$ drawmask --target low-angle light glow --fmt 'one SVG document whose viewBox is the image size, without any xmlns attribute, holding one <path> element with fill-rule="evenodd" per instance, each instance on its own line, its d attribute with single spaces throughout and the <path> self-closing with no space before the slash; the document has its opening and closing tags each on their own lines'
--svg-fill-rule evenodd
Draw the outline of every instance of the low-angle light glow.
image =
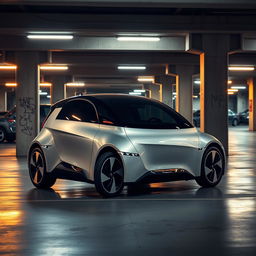
<svg viewBox="0 0 256 256">
<path fill-rule="evenodd" d="M 9 82 L 4 84 L 6 85 L 4 86 L 9 87 L 16 87 L 17 85 L 17 83 L 15 82 Z"/>
<path fill-rule="evenodd" d="M 66 83 L 66 86 L 71 87 L 81 87 L 85 86 L 85 83 L 83 82 L 69 82 L 71 83 Z"/>
<path fill-rule="evenodd" d="M 50 40 L 69 40 L 73 39 L 73 35 L 60 35 L 54 34 L 56 35 L 52 34 L 51 35 L 47 34 L 49 35 L 43 34 L 35 34 L 31 35 L 27 35 L 28 40 L 29 39 Z"/>
<path fill-rule="evenodd" d="M 120 41 L 141 41 L 146 42 L 144 41 L 151 42 L 156 42 L 160 41 L 160 38 L 158 37 L 141 37 L 143 36 L 138 37 L 132 36 L 134 37 L 122 36 L 121 37 L 117 37 L 117 40 Z"/>
<path fill-rule="evenodd" d="M 144 89 L 135 89 L 134 92 L 139 93 L 145 93 L 147 91 Z"/>
<path fill-rule="evenodd" d="M 47 82 L 43 82 L 39 84 L 41 85 L 39 86 L 44 87 L 51 87 L 52 84 Z"/>
<path fill-rule="evenodd" d="M 230 66 L 229 65 L 228 70 L 233 71 L 252 71 L 256 69 L 252 66 Z"/>
<path fill-rule="evenodd" d="M 118 66 L 118 69 L 121 70 L 144 70 L 147 68 L 144 66 Z"/>
<path fill-rule="evenodd" d="M 137 81 L 138 80 L 140 82 L 154 82 L 154 77 L 138 77 Z"/>
<path fill-rule="evenodd" d="M 68 66 L 62 65 L 50 65 L 52 66 L 48 65 L 44 65 L 46 66 L 40 66 L 40 70 L 47 70 L 51 71 L 58 70 L 65 71 L 63 70 L 68 70 Z"/>
<path fill-rule="evenodd" d="M 242 89 L 246 89 L 246 86 L 233 86 L 230 88 L 235 89 L 239 89 L 237 90 Z"/>
<path fill-rule="evenodd" d="M 17 68 L 17 66 L 15 65 L 0 65 L 0 70 L 16 70 Z"/>
<path fill-rule="evenodd" d="M 129 92 L 130 95 L 141 95 L 141 93 L 139 92 Z"/>
</svg>

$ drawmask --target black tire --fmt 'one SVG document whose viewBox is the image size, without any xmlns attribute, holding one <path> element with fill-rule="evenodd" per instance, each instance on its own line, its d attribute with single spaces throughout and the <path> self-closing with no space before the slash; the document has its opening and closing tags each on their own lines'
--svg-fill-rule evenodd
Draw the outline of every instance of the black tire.
<svg viewBox="0 0 256 256">
<path fill-rule="evenodd" d="M 220 149 L 214 146 L 210 146 L 205 152 L 202 159 L 201 168 L 201 176 L 197 177 L 196 176 L 196 181 L 200 186 L 205 187 L 213 187 L 217 185 L 220 181 L 223 175 L 225 166 L 224 158 L 223 154 Z"/>
<path fill-rule="evenodd" d="M 56 178 L 51 175 L 52 174 L 46 172 L 46 163 L 45 158 L 43 152 L 40 147 L 35 147 L 31 152 L 29 156 L 29 160 L 28 165 L 31 181 L 35 187 L 47 189 L 51 187 L 55 184 L 56 180 Z"/>
<path fill-rule="evenodd" d="M 232 123 L 232 126 L 237 126 L 238 124 L 238 120 L 236 119 L 234 119 Z"/>
<path fill-rule="evenodd" d="M 4 128 L 0 127 L 0 143 L 3 143 L 5 141 L 6 137 L 6 132 Z"/>
<path fill-rule="evenodd" d="M 105 152 L 98 158 L 96 164 L 95 163 L 94 177 L 94 181 L 96 189 L 99 193 L 105 197 L 111 197 L 119 195 L 122 191 L 124 186 L 124 170 L 122 162 L 118 155 L 112 152 Z"/>
</svg>

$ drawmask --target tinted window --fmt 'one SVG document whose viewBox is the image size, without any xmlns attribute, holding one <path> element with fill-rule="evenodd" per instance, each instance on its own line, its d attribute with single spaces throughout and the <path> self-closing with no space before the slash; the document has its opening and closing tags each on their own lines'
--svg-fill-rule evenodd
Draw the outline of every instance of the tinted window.
<svg viewBox="0 0 256 256">
<path fill-rule="evenodd" d="M 68 102 L 63 106 L 63 107 L 61 111 L 57 117 L 57 119 L 66 120 L 76 121 L 81 122 L 87 122 L 96 123 L 97 121 L 97 116 L 94 108 L 92 104 L 84 100 L 76 100 Z"/>
<path fill-rule="evenodd" d="M 112 117 L 110 121 L 117 125 L 134 128 L 164 129 L 190 128 L 193 127 L 187 120 L 166 105 L 140 97 L 128 97 L 121 96 L 119 97 L 103 97 L 99 98 L 104 105 L 102 107 L 109 111 L 113 113 L 107 115 Z M 110 118 L 108 116 L 107 120 Z"/>
<path fill-rule="evenodd" d="M 49 105 L 40 105 L 40 118 L 45 119 L 48 114 L 50 111 L 51 106 Z"/>
</svg>

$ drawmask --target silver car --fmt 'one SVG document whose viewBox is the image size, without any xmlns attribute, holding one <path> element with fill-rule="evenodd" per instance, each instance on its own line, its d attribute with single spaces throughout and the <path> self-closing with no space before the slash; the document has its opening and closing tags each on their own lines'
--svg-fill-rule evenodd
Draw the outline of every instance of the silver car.
<svg viewBox="0 0 256 256">
<path fill-rule="evenodd" d="M 28 155 L 28 166 L 32 183 L 39 188 L 48 188 L 54 185 L 57 178 L 69 179 L 94 183 L 98 192 L 106 197 L 118 195 L 123 189 L 124 185 L 132 183 L 148 183 L 179 180 L 188 180 L 195 179 L 200 186 L 211 187 L 219 183 L 225 171 L 225 152 L 221 143 L 215 137 L 200 132 L 195 128 L 182 116 L 166 105 L 154 100 L 135 96 L 115 94 L 98 94 L 93 95 L 73 97 L 61 101 L 53 105 L 41 131 L 31 144 Z"/>
</svg>

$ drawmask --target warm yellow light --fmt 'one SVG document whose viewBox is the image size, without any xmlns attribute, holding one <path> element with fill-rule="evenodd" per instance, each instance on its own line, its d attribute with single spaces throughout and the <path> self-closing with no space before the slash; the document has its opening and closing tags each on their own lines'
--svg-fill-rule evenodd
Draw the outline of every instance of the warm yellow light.
<svg viewBox="0 0 256 256">
<path fill-rule="evenodd" d="M 66 83 L 66 86 L 71 87 L 81 87 L 85 86 L 85 83 L 81 82 L 73 82 L 69 83 Z"/>
<path fill-rule="evenodd" d="M 228 89 L 228 92 L 238 92 L 238 89 Z"/>
<path fill-rule="evenodd" d="M 138 80 L 140 82 L 154 82 L 154 78 L 152 77 L 138 77 L 137 81 Z"/>
<path fill-rule="evenodd" d="M 40 70 L 45 70 L 52 71 L 59 70 L 61 71 L 68 70 L 68 66 L 60 65 L 50 65 L 52 66 L 48 65 L 44 65 L 46 66 L 40 66 Z"/>
<path fill-rule="evenodd" d="M 17 66 L 15 65 L 0 65 L 0 70 L 16 70 L 17 68 Z"/>
<path fill-rule="evenodd" d="M 232 84 L 232 80 L 228 80 L 228 84 Z"/>
<path fill-rule="evenodd" d="M 233 71 L 252 71 L 256 69 L 252 66 L 230 66 L 229 65 L 228 70 Z"/>
<path fill-rule="evenodd" d="M 52 84 L 47 82 L 44 82 L 40 83 L 40 86 L 43 87 L 51 87 L 52 85 Z"/>
<path fill-rule="evenodd" d="M 73 114 L 72 117 L 77 120 L 80 121 L 82 121 L 80 120 L 82 119 L 77 116 Z"/>
<path fill-rule="evenodd" d="M 193 98 L 198 98 L 198 96 L 197 95 L 193 95 Z"/>
<path fill-rule="evenodd" d="M 234 92 L 228 92 L 228 95 L 234 95 Z"/>
<path fill-rule="evenodd" d="M 5 83 L 5 86 L 8 87 L 16 87 L 17 85 L 17 83 L 13 82 L 9 82 L 11 83 Z"/>
</svg>

